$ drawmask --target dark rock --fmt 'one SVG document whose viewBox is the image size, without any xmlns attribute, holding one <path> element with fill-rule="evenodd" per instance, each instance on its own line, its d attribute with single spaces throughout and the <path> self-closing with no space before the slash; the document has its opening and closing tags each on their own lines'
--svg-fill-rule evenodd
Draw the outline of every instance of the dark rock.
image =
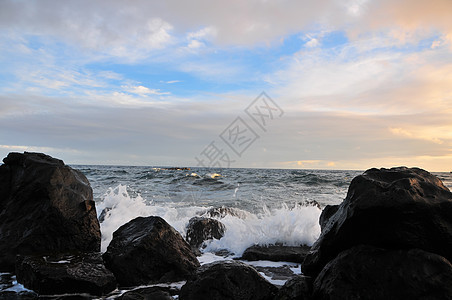
<svg viewBox="0 0 452 300">
<path fill-rule="evenodd" d="M 120 297 L 117 299 L 124 300 L 173 300 L 173 299 L 170 292 L 168 288 L 154 287 L 149 287 L 145 288 L 142 288 L 131 291 L 125 293 Z"/>
<path fill-rule="evenodd" d="M 111 213 L 109 212 L 113 209 L 109 207 L 105 207 L 107 208 L 104 208 L 101 212 L 99 216 L 99 221 L 100 223 L 104 222 L 105 218 L 108 218 L 109 217 Z"/>
<path fill-rule="evenodd" d="M 277 292 L 277 288 L 266 280 L 252 267 L 241 262 L 235 261 L 221 261 L 203 265 L 196 273 L 195 279 L 189 281 L 182 287 L 179 300 L 208 300 L 212 299 L 221 300 L 269 300 L 273 298 Z"/>
<path fill-rule="evenodd" d="M 303 274 L 315 277 L 329 261 L 336 257 L 339 253 L 356 245 L 363 244 L 392 249 L 403 249 L 418 248 L 441 255 L 450 260 L 452 259 L 452 194 L 442 183 L 438 178 L 423 170 L 416 168 L 399 167 L 390 169 L 371 169 L 353 179 L 349 188 L 347 196 L 336 212 L 327 223 L 320 237 L 312 247 L 302 266 Z"/>
<path fill-rule="evenodd" d="M 224 236 L 225 228 L 224 224 L 217 220 L 209 218 L 201 217 L 194 217 L 190 219 L 187 228 L 187 234 L 186 239 L 190 245 L 194 248 L 200 248 L 204 241 L 211 239 L 220 239 Z"/>
<path fill-rule="evenodd" d="M 225 258 L 230 256 L 234 256 L 236 254 L 227 249 L 221 249 L 214 252 L 216 253 L 213 253 L 217 256 L 223 257 Z"/>
<path fill-rule="evenodd" d="M 289 266 L 285 265 L 276 267 L 262 266 L 254 266 L 254 267 L 258 272 L 263 273 L 272 280 L 288 280 L 292 278 L 298 276 L 293 273 L 293 272 Z"/>
<path fill-rule="evenodd" d="M 309 252 L 310 247 L 305 245 L 301 246 L 290 246 L 274 245 L 262 246 L 258 245 L 254 245 L 246 249 L 242 255 L 241 259 L 251 261 L 263 260 L 276 261 L 281 261 L 294 262 L 301 263 Z"/>
<path fill-rule="evenodd" d="M 321 205 L 315 200 L 306 200 L 302 202 L 299 202 L 298 205 L 305 207 L 309 207 L 313 206 L 319 208 L 317 209 L 321 209 Z"/>
<path fill-rule="evenodd" d="M 66 295 L 59 295 L 39 296 L 38 299 L 41 300 L 92 300 L 93 298 L 94 297 L 86 294 L 68 294 Z"/>
<path fill-rule="evenodd" d="M 103 263 L 102 257 L 100 253 L 87 253 L 75 255 L 41 256 L 18 256 L 17 261 L 17 280 L 27 288 L 31 289 L 39 294 L 49 295 L 58 294 L 81 293 L 87 293 L 93 295 L 104 295 L 112 291 L 116 288 L 116 280 L 112 272 L 106 269 Z"/>
<path fill-rule="evenodd" d="M 7 289 L 13 286 L 13 274 L 11 273 L 0 273 L 0 291 Z"/>
<path fill-rule="evenodd" d="M 388 250 L 367 246 L 357 246 L 341 253 L 333 260 L 329 262 L 315 280 L 314 285 L 314 299 L 452 299 L 452 266 L 448 260 L 441 256 L 418 249 L 406 250 Z"/>
<path fill-rule="evenodd" d="M 274 300 L 300 300 L 305 299 L 303 300 L 311 299 L 312 289 L 312 279 L 303 275 L 299 275 L 287 281 L 284 285 L 279 291 Z"/>
<path fill-rule="evenodd" d="M 26 153 L 11 153 L 3 160 L 4 164 L 0 166 L 0 271 L 13 271 L 16 254 L 27 255 L 70 252 L 75 251 L 100 251 L 101 235 L 91 188 L 89 182 L 82 173 L 65 165 L 62 161 L 40 153 Z"/>
<path fill-rule="evenodd" d="M 161 217 L 139 217 L 122 226 L 113 233 L 113 238 L 104 255 L 104 259 L 107 267 L 112 270 L 121 286 L 133 286 L 157 282 L 172 282 L 186 279 L 192 276 L 199 265 L 197 258 L 192 252 L 190 247 L 183 237 Z"/>
<path fill-rule="evenodd" d="M 209 209 L 201 215 L 206 217 L 213 218 L 223 218 L 228 215 L 240 218 L 240 219 L 244 219 L 248 216 L 246 212 L 236 208 L 221 206 L 223 207 L 211 208 Z"/>
<path fill-rule="evenodd" d="M 319 219 L 319 224 L 321 227 L 321 232 L 326 226 L 326 225 L 332 216 L 338 211 L 339 207 L 339 205 L 327 205 L 323 209 Z"/>
<path fill-rule="evenodd" d="M 22 291 L 18 293 L 14 291 L 0 291 L 0 299 L 5 300 L 31 300 L 38 299 L 38 295 L 32 292 L 24 291 Z"/>
</svg>

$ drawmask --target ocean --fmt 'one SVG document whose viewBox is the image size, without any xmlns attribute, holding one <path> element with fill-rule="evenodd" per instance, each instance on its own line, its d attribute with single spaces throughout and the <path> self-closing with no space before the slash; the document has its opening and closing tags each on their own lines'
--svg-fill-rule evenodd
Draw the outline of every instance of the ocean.
<svg viewBox="0 0 452 300">
<path fill-rule="evenodd" d="M 239 258 L 248 247 L 256 244 L 265 245 L 279 243 L 289 246 L 295 246 L 303 244 L 312 245 L 320 234 L 319 217 L 324 206 L 331 204 L 340 204 L 345 197 L 351 180 L 364 172 L 362 171 L 229 168 L 225 169 L 195 168 L 175 168 L 132 166 L 97 166 L 73 165 L 72 167 L 84 173 L 92 186 L 102 233 L 102 251 L 106 250 L 114 231 L 127 222 L 139 216 L 161 216 L 185 237 L 187 224 L 192 217 L 205 215 L 209 209 L 223 207 L 230 208 L 235 213 L 217 217 L 226 227 L 225 235 L 221 239 L 207 242 L 198 261 L 203 264 L 217 260 Z M 1 273 L 0 290 L 19 292 L 26 291 L 11 274 Z M 259 262 L 247 262 L 253 266 L 280 267 L 285 265 L 295 274 L 301 274 L 300 265 L 295 263 Z M 448 188 L 452 190 L 452 173 L 432 173 L 440 178 Z M 261 272 L 264 277 L 274 284 L 283 285 L 287 279 L 276 279 Z M 114 299 L 125 291 L 117 291 L 106 299 Z M 228 253 L 227 257 L 215 255 L 220 249 L 222 253 Z M 183 282 L 172 284 L 180 288 Z"/>
<path fill-rule="evenodd" d="M 214 240 L 204 249 L 205 253 L 226 250 L 239 257 L 246 248 L 255 244 L 264 245 L 278 243 L 291 246 L 303 244 L 311 245 L 318 238 L 320 231 L 318 220 L 323 207 L 330 204 L 340 204 L 345 197 L 351 180 L 364 171 L 320 170 L 229 168 L 221 169 L 199 168 L 175 168 L 120 166 L 72 166 L 83 172 L 89 180 L 93 189 L 98 215 L 101 221 L 102 241 L 102 251 L 106 250 L 112 234 L 121 225 L 138 216 L 161 216 L 185 237 L 187 223 L 192 217 L 204 214 L 210 208 L 226 207 L 234 209 L 240 213 L 236 216 L 228 215 L 220 219 L 226 226 L 225 236 L 220 240 Z M 450 188 L 452 188 L 452 173 L 434 173 Z"/>
</svg>

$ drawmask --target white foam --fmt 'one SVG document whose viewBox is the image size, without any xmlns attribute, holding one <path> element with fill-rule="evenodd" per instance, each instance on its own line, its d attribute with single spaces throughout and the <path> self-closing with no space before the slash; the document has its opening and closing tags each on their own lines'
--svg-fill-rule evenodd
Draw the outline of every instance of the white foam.
<svg viewBox="0 0 452 300">
<path fill-rule="evenodd" d="M 303 244 L 312 245 L 320 234 L 320 227 L 318 221 L 321 210 L 315 207 L 296 206 L 292 209 L 283 204 L 279 209 L 270 210 L 264 207 L 264 212 L 260 214 L 245 213 L 239 217 L 227 215 L 219 220 L 227 227 L 224 237 L 219 240 L 208 241 L 204 252 L 215 252 L 225 249 L 233 253 L 238 257 L 242 255 L 245 249 L 255 244 L 265 245 L 279 243 L 289 246 L 295 246 Z M 195 206 L 183 206 L 173 203 L 160 204 L 148 203 L 139 195 L 132 197 L 128 194 L 126 186 L 120 185 L 104 194 L 104 200 L 97 204 L 99 216 L 104 208 L 111 208 L 106 214 L 101 224 L 102 240 L 102 251 L 105 251 L 112 237 L 113 232 L 117 230 L 120 226 L 139 216 L 160 216 L 185 237 L 188 221 L 202 211 L 206 211 L 207 207 Z"/>
<path fill-rule="evenodd" d="M 264 213 L 259 215 L 250 215 L 244 219 L 228 215 L 220 221 L 226 225 L 225 235 L 219 240 L 214 240 L 207 244 L 205 251 L 214 252 L 223 249 L 227 249 L 235 254 L 236 257 L 240 257 L 247 248 L 255 244 L 266 245 L 280 243 L 287 246 L 295 246 L 303 244 L 312 245 L 320 234 L 320 228 L 318 221 L 321 211 L 316 207 L 311 207 L 297 206 L 290 210 L 285 204 L 281 208 L 271 211 L 266 209 Z"/>
<path fill-rule="evenodd" d="M 198 257 L 198 260 L 201 265 L 202 265 L 215 262 L 218 261 L 230 260 L 233 258 L 227 258 L 220 256 L 218 256 L 213 253 L 209 252 L 206 252 L 201 255 L 203 256 Z"/>
<path fill-rule="evenodd" d="M 176 203 L 170 204 L 164 207 L 151 203 L 147 204 L 145 200 L 139 194 L 135 197 L 131 197 L 127 191 L 126 186 L 120 185 L 113 189 L 110 188 L 104 196 L 104 200 L 97 204 L 98 215 L 100 215 L 103 209 L 110 208 L 104 217 L 104 221 L 100 224 L 102 235 L 101 251 L 105 252 L 112 238 L 112 234 L 122 225 L 137 217 L 159 216 L 164 219 L 184 236 L 186 231 L 185 227 L 191 217 L 193 217 L 199 211 L 206 208 L 200 207 L 177 207 Z"/>
<path fill-rule="evenodd" d="M 286 280 L 275 280 L 270 277 L 266 275 L 264 274 L 266 273 L 260 272 L 258 273 L 263 276 L 266 280 L 273 284 L 273 285 L 282 286 L 288 281 Z"/>
</svg>

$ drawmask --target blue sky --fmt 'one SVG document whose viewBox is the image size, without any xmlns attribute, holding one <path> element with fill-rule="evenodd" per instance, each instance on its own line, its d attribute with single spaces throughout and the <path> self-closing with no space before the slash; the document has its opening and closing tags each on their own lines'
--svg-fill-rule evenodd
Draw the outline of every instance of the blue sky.
<svg viewBox="0 0 452 300">
<path fill-rule="evenodd" d="M 2 0 L 0 7 L 0 157 L 12 151 L 36 151 L 45 152 L 73 164 L 158 165 L 196 166 L 198 158 L 212 141 L 234 161 L 230 167 L 360 169 L 400 165 L 417 166 L 433 171 L 452 170 L 452 3 L 448 0 L 411 0 L 285 1 L 281 0 L 219 1 L 110 1 Z M 259 136 L 239 157 L 220 136 L 238 116 Z M 264 131 L 244 110 L 264 91 L 284 113 L 268 120 Z"/>
</svg>

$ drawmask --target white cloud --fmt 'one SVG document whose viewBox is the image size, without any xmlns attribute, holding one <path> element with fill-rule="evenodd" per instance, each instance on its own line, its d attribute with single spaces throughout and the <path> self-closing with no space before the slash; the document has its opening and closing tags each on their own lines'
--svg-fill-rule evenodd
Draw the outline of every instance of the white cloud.
<svg viewBox="0 0 452 300">
<path fill-rule="evenodd" d="M 197 49 L 202 47 L 206 45 L 205 44 L 197 40 L 191 40 L 188 45 L 187 47 L 190 49 Z"/>
<path fill-rule="evenodd" d="M 147 87 L 140 85 L 136 86 L 122 86 L 122 87 L 126 92 L 134 94 L 141 96 L 154 95 L 168 95 L 171 93 L 167 92 L 163 92 L 158 89 L 151 89 Z"/>
</svg>

